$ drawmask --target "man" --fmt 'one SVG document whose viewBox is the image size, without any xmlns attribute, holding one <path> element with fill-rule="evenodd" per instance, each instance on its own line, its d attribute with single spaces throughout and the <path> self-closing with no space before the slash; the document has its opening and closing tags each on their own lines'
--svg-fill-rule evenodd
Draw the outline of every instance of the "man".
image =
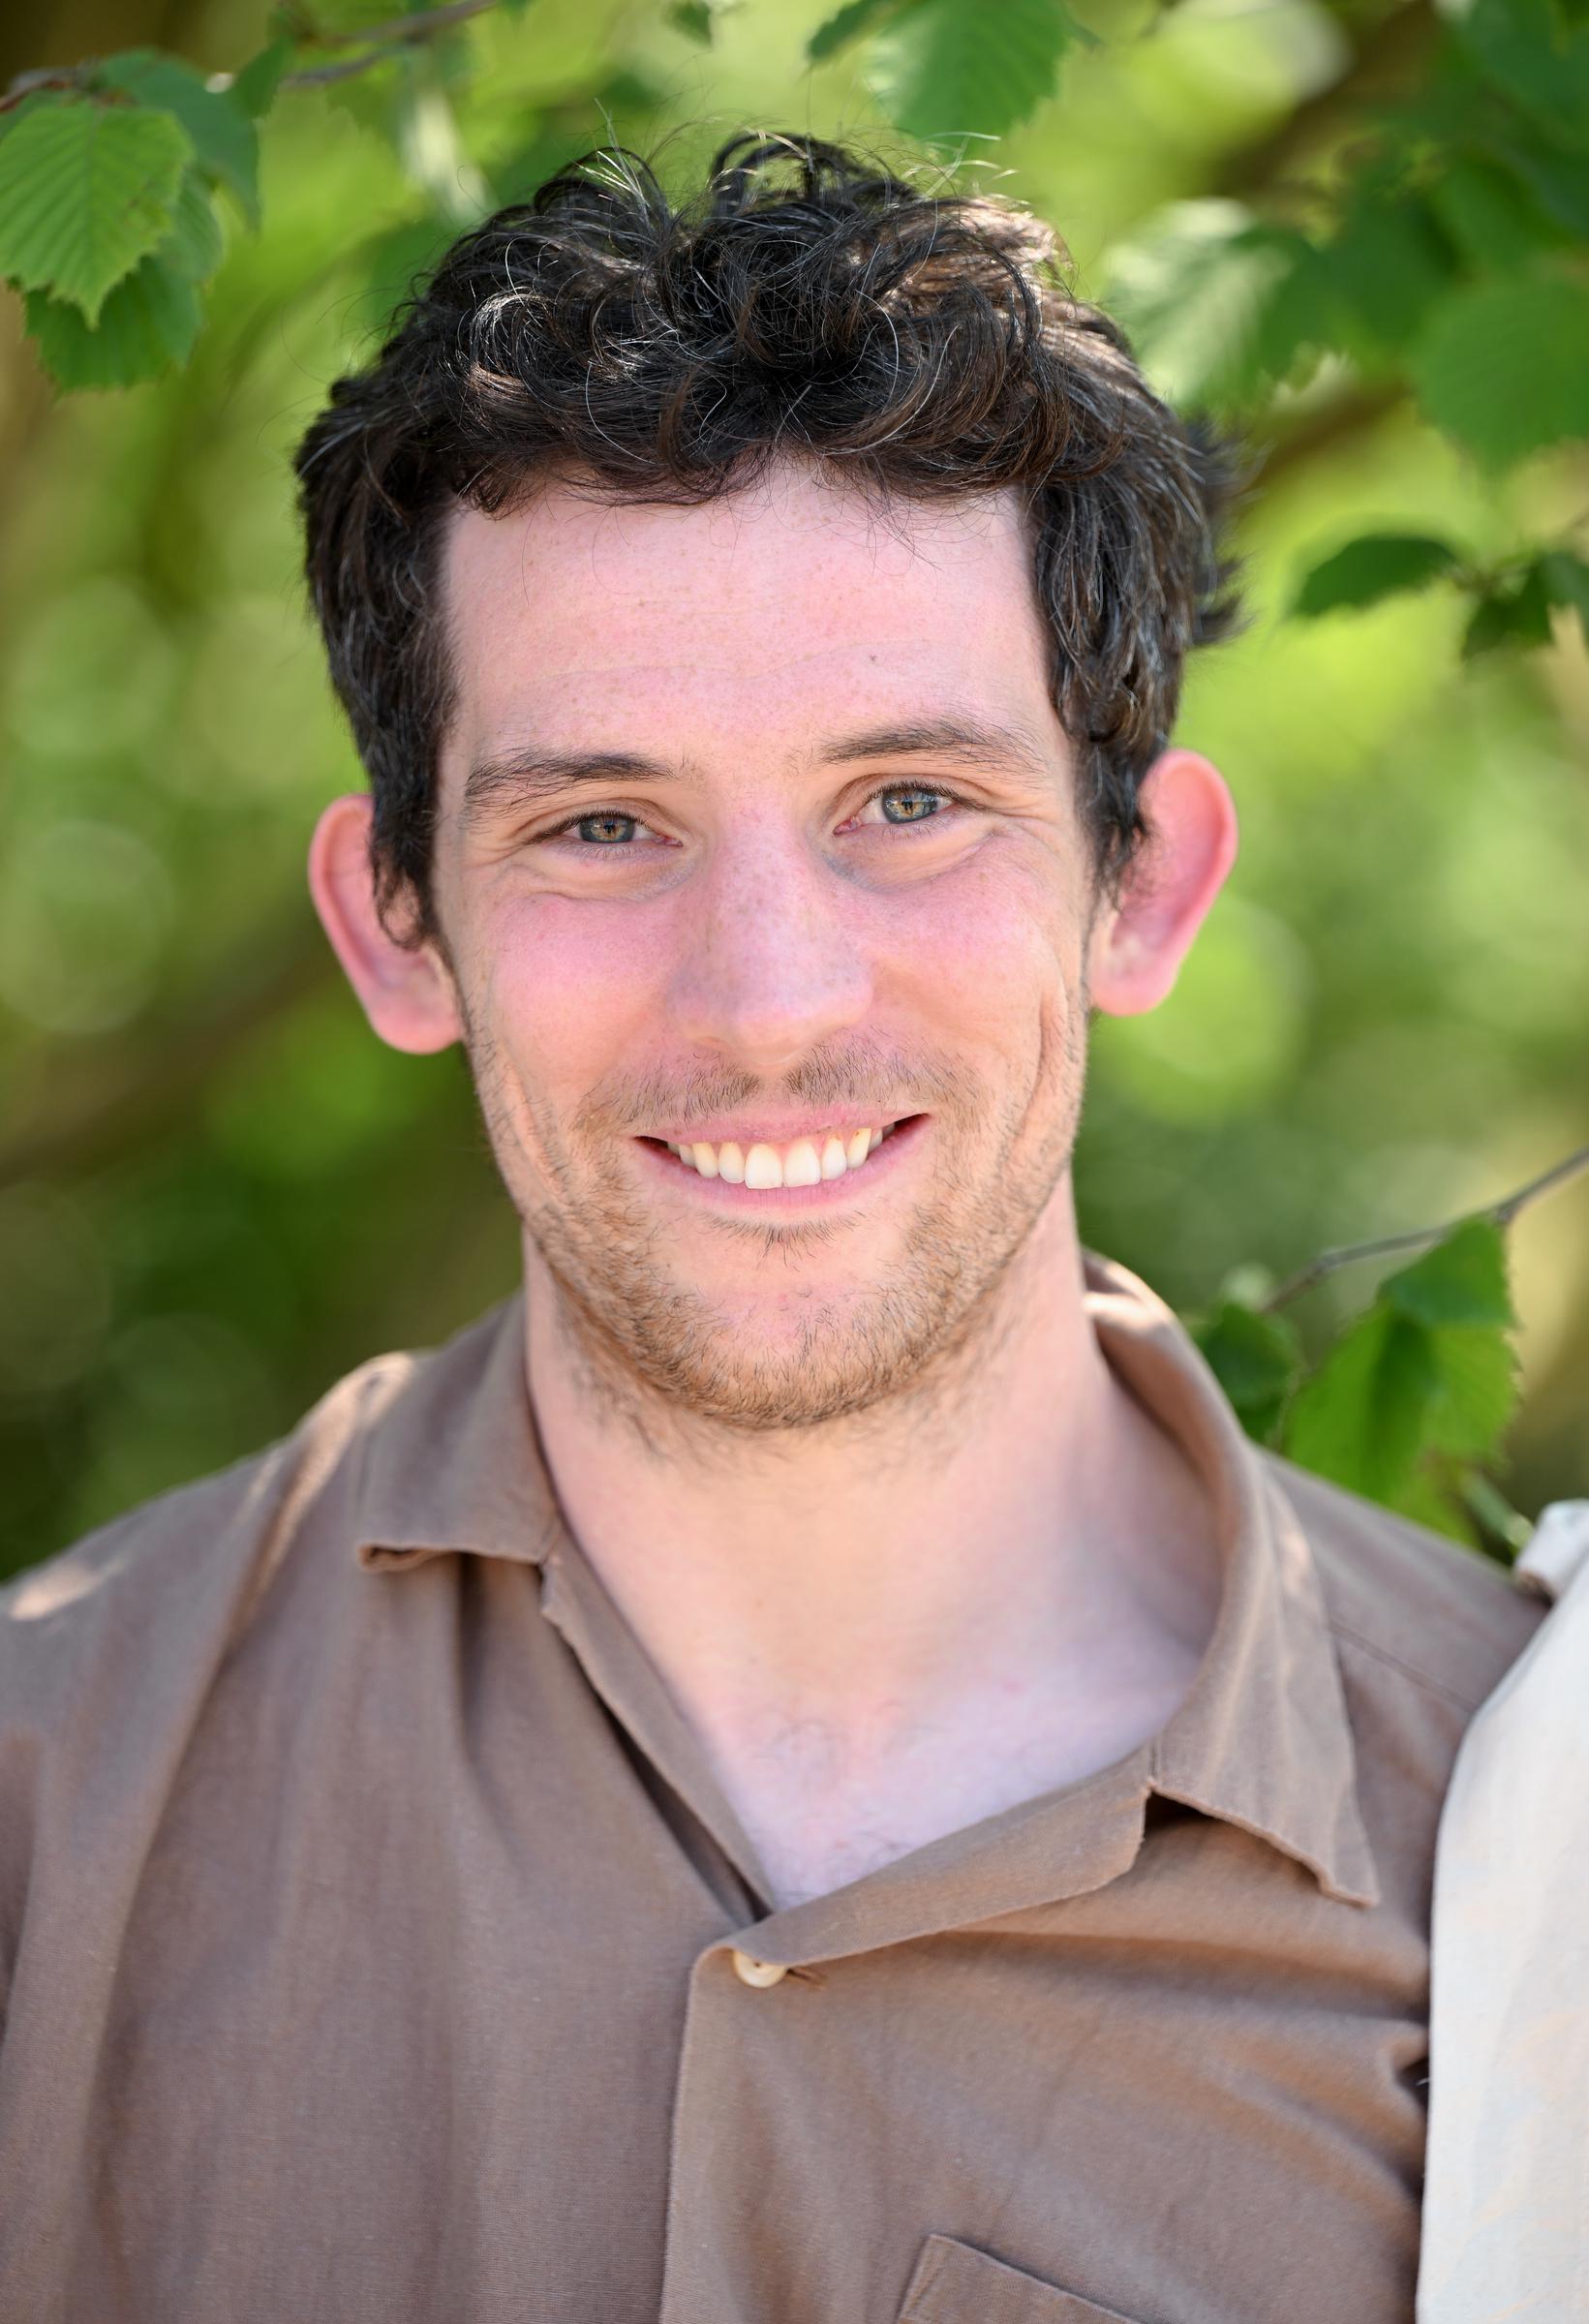
<svg viewBox="0 0 1589 2324">
<path fill-rule="evenodd" d="M 1040 228 L 998 200 L 929 198 L 832 147 L 739 139 L 683 215 L 626 156 L 576 168 L 458 244 L 369 371 L 338 383 L 299 454 L 313 596 L 373 788 L 326 808 L 311 848 L 314 901 L 377 1033 L 403 1051 L 465 1043 L 501 1176 L 524 1226 L 524 1293 L 435 1356 L 380 1359 L 336 1388 L 283 1446 L 138 1514 L 14 1584 L 4 1604 L 6 2029 L 0 2055 L 0 2310 L 9 2316 L 968 2324 L 1375 2324 L 1411 2313 L 1424 2126 L 1430 1870 L 1441 1797 L 1463 1728 L 1537 1619 L 1479 1560 L 1252 1446 L 1177 1320 L 1138 1277 L 1079 1245 L 1069 1179 L 1090 1014 L 1145 1011 L 1164 997 L 1236 855 L 1236 811 L 1218 771 L 1169 740 L 1187 648 L 1230 628 L 1229 462 L 1148 394 L 1114 326 L 1066 295 Z"/>
</svg>

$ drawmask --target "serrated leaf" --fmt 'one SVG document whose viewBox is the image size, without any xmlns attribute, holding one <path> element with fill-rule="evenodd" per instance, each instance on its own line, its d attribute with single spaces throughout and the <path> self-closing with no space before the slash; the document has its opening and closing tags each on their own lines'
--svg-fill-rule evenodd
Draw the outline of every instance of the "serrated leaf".
<svg viewBox="0 0 1589 2324">
<path fill-rule="evenodd" d="M 1427 1417 L 1425 1442 L 1433 1450 L 1478 1459 L 1492 1456 L 1515 1411 L 1518 1399 L 1518 1361 L 1504 1329 L 1449 1326 L 1433 1333 L 1437 1387 Z"/>
<path fill-rule="evenodd" d="M 155 254 L 160 261 L 191 280 L 203 283 L 213 273 L 225 251 L 224 235 L 208 189 L 196 168 L 189 168 L 179 188 L 171 230 Z"/>
<path fill-rule="evenodd" d="M 1589 289 L 1574 281 L 1537 278 L 1509 283 L 1484 283 L 1443 303 L 1410 356 L 1410 373 L 1425 414 L 1435 425 L 1472 450 L 1486 468 L 1500 469 L 1552 443 L 1589 434 Z"/>
<path fill-rule="evenodd" d="M 106 296 L 96 327 L 90 327 L 76 307 L 34 290 L 26 297 L 26 322 L 46 367 L 65 388 L 121 387 L 153 378 L 189 354 L 201 322 L 201 309 L 193 282 L 156 258 L 149 258 Z"/>
<path fill-rule="evenodd" d="M 232 78 L 229 94 L 233 101 L 251 120 L 256 122 L 267 112 L 273 103 L 281 80 L 292 62 L 296 45 L 290 36 L 285 34 L 274 39 L 241 67 Z"/>
<path fill-rule="evenodd" d="M 1392 594 L 1421 589 L 1461 563 L 1451 545 L 1430 535 L 1374 535 L 1353 540 L 1309 571 L 1299 588 L 1292 609 L 1295 615 L 1313 619 L 1334 610 L 1368 606 Z"/>
<path fill-rule="evenodd" d="M 1387 1501 L 1413 1471 L 1425 1437 L 1428 1416 L 1439 1386 L 1429 1330 L 1377 1301 L 1339 1337 L 1317 1370 L 1293 1398 L 1287 1418 L 1284 1451 L 1297 1463 L 1373 1499 Z"/>
<path fill-rule="evenodd" d="M 84 100 L 34 109 L 0 144 L 0 273 L 26 290 L 43 292 L 77 307 L 92 325 L 108 291 L 164 240 L 171 226 L 178 187 L 195 151 L 185 129 L 168 113 Z"/>
<path fill-rule="evenodd" d="M 1088 39 L 1060 0 L 1002 0 L 993 8 L 984 0 L 919 0 L 890 22 L 874 46 L 869 77 L 893 124 L 916 138 L 1000 135 L 1024 121 L 1055 91 L 1061 59 L 1076 40 Z"/>
<path fill-rule="evenodd" d="M 807 54 L 810 64 L 820 63 L 896 12 L 901 0 L 846 0 L 846 4 L 815 29 L 808 42 Z"/>
<path fill-rule="evenodd" d="M 124 90 L 141 104 L 173 115 L 190 137 L 200 168 L 236 197 L 252 226 L 258 226 L 258 139 L 252 116 L 234 91 L 210 91 L 202 75 L 182 60 L 151 49 L 132 49 L 106 59 L 94 69 L 97 83 Z"/>
<path fill-rule="evenodd" d="M 1589 644 L 1589 564 L 1569 551 L 1548 552 L 1539 560 L 1538 567 L 1549 604 L 1577 611 L 1585 641 Z"/>
<path fill-rule="evenodd" d="M 1539 563 L 1529 567 L 1519 583 L 1487 594 L 1478 601 L 1462 640 L 1461 657 L 1466 661 L 1504 645 L 1535 647 L 1551 642 L 1550 601 Z"/>
<path fill-rule="evenodd" d="M 1409 1319 L 1433 1327 L 1451 1325 L 1506 1329 L 1516 1322 L 1510 1294 L 1506 1244 L 1502 1230 L 1491 1219 L 1472 1218 L 1460 1223 L 1414 1262 L 1382 1279 L 1376 1298 Z"/>
<path fill-rule="evenodd" d="M 1262 1313 L 1237 1300 L 1223 1300 L 1191 1332 L 1248 1435 L 1263 1443 L 1269 1440 L 1301 1368 L 1301 1348 L 1297 1329 L 1288 1316 Z"/>
</svg>

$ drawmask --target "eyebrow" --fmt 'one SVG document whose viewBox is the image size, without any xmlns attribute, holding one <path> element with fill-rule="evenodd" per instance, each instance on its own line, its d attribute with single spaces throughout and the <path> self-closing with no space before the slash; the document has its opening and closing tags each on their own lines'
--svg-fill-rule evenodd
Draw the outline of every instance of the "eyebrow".
<svg viewBox="0 0 1589 2324">
<path fill-rule="evenodd" d="M 488 756 L 473 766 L 463 785 L 462 813 L 467 820 L 507 796 L 520 809 L 579 786 L 626 781 L 679 781 L 688 771 L 672 762 L 620 750 L 553 751 L 531 745 Z M 999 764 L 1038 780 L 1052 780 L 1054 764 L 1025 730 L 977 719 L 951 716 L 869 728 L 830 740 L 814 755 L 818 766 L 927 754 L 965 766 Z"/>
</svg>

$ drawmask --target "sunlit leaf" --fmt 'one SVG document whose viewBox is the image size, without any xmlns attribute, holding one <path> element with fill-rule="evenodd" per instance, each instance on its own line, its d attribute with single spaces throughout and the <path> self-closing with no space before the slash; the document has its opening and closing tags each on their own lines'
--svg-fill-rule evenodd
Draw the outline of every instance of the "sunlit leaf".
<svg viewBox="0 0 1589 2324">
<path fill-rule="evenodd" d="M 1425 1440 L 1429 1414 L 1440 1385 L 1428 1329 L 1377 1301 L 1343 1333 L 1293 1399 L 1287 1417 L 1284 1451 L 1297 1463 L 1373 1499 L 1388 1499 L 1411 1473 Z"/>
<path fill-rule="evenodd" d="M 225 238 L 208 190 L 196 168 L 190 168 L 180 184 L 170 232 L 155 254 L 161 261 L 193 281 L 203 282 L 213 273 L 224 253 Z"/>
<path fill-rule="evenodd" d="M 1480 1459 L 1494 1454 L 1518 1402 L 1519 1375 L 1516 1355 L 1505 1330 L 1451 1326 L 1433 1333 L 1437 1385 L 1425 1424 L 1426 1444 L 1436 1450 Z"/>
<path fill-rule="evenodd" d="M 1507 1329 L 1515 1322 L 1509 1287 L 1506 1248 L 1502 1231 L 1491 1219 L 1474 1218 L 1462 1222 L 1411 1264 L 1383 1278 L 1376 1296 L 1402 1315 L 1430 1326 L 1457 1325 Z"/>
<path fill-rule="evenodd" d="M 252 116 L 234 91 L 210 91 L 199 72 L 180 59 L 150 49 L 133 49 L 106 59 L 95 68 L 95 82 L 126 91 L 141 104 L 173 116 L 191 138 L 199 168 L 235 196 L 252 225 L 258 225 L 258 139 Z"/>
<path fill-rule="evenodd" d="M 1090 41 L 1060 0 L 1001 0 L 996 8 L 982 0 L 919 0 L 889 22 L 872 48 L 870 76 L 892 122 L 918 138 L 1000 135 L 1026 119 L 1055 90 L 1061 59 L 1079 39 Z"/>
<path fill-rule="evenodd" d="M 1317 617 L 1338 609 L 1365 607 L 1394 594 L 1418 590 L 1453 569 L 1461 561 L 1451 545 L 1430 535 L 1375 535 L 1356 538 L 1309 571 L 1299 590 L 1292 611 L 1302 617 Z"/>
<path fill-rule="evenodd" d="M 100 310 L 97 326 L 89 327 L 77 308 L 35 290 L 26 295 L 26 323 L 46 368 L 60 386 L 71 388 L 128 386 L 155 377 L 190 352 L 202 318 L 195 286 L 183 271 L 151 257 L 107 294 Z"/>
<path fill-rule="evenodd" d="M 57 302 L 68 301 L 93 323 L 109 290 L 161 243 L 171 227 L 178 187 L 195 151 L 187 132 L 168 113 L 85 101 L 39 107 L 0 142 L 0 273 L 27 290 L 46 291 Z"/>
<path fill-rule="evenodd" d="M 295 42 L 284 33 L 273 40 L 245 63 L 233 76 L 229 93 L 234 103 L 253 120 L 257 121 L 268 111 L 275 99 L 280 82 L 291 64 L 295 50 Z"/>
</svg>

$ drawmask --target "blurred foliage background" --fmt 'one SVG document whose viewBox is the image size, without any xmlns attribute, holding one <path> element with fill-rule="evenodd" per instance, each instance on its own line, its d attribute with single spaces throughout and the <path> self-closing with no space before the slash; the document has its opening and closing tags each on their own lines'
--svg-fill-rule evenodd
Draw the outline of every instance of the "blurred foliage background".
<svg viewBox="0 0 1589 2324">
<path fill-rule="evenodd" d="M 34 1561 L 133 1503 L 260 1446 L 348 1367 L 386 1346 L 434 1342 L 514 1284 L 517 1247 L 459 1057 L 400 1058 L 369 1034 L 311 914 L 301 866 L 319 805 L 360 780 L 301 600 L 288 457 L 333 378 L 368 351 L 406 281 L 464 225 L 611 137 L 651 154 L 677 190 L 738 127 L 806 129 L 902 154 L 900 26 L 872 0 L 875 37 L 807 53 L 834 0 L 538 0 L 492 9 L 316 86 L 303 74 L 356 54 L 345 35 L 391 16 L 382 0 L 334 0 L 291 19 L 248 0 L 66 0 L 0 26 L 0 78 L 147 46 L 230 75 L 288 26 L 305 42 L 260 131 L 260 231 L 223 199 L 224 247 L 192 359 L 146 385 L 56 398 L 10 290 L 0 292 L 0 1572 Z M 1179 733 L 1227 773 L 1242 818 L 1242 854 L 1167 1004 L 1147 1018 L 1097 1023 L 1076 1181 L 1083 1236 L 1194 1315 L 1233 1285 L 1252 1297 L 1327 1247 L 1439 1223 L 1501 1197 L 1589 1141 L 1589 661 L 1571 580 L 1523 603 L 1527 555 L 1585 537 L 1589 422 L 1485 455 L 1436 424 L 1398 352 L 1429 266 L 1506 291 L 1520 201 L 1566 301 L 1586 296 L 1569 178 L 1517 188 L 1549 161 L 1572 75 L 1537 75 L 1536 138 L 1407 217 L 1406 170 L 1382 167 L 1385 108 L 1441 102 L 1442 14 L 1417 0 L 1078 0 L 1061 72 L 1006 135 L 958 137 L 947 157 L 1039 208 L 1065 236 L 1083 294 L 1119 308 L 1167 393 L 1238 411 L 1265 461 L 1241 521 L 1252 627 L 1194 665 Z M 1522 1392 L 1496 1472 L 1516 1510 L 1589 1490 L 1589 1177 L 1525 1208 L 1509 1232 Z M 1356 167 L 1354 230 L 1382 313 L 1299 362 L 1297 317 L 1271 361 L 1274 270 L 1320 191 Z M 1476 652 L 1473 588 L 1428 587 L 1305 622 L 1292 612 L 1302 579 L 1346 541 L 1379 533 L 1438 536 L 1485 567 L 1500 649 Z M 1294 1310 L 1311 1353 L 1363 1306 L 1373 1271 L 1330 1273 Z M 1024 72 L 1013 0 L 987 0 L 969 69 Z M 1514 0 L 1570 44 L 1580 11 Z"/>
</svg>

